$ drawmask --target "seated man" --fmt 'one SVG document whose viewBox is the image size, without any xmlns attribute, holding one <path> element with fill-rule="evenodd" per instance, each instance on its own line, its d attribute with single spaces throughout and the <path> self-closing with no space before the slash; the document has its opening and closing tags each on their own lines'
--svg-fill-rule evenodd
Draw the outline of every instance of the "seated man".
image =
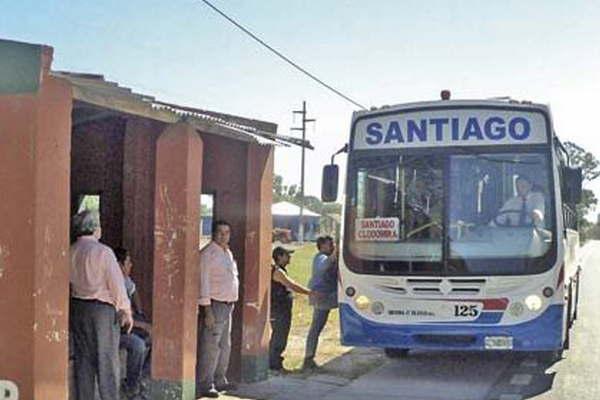
<svg viewBox="0 0 600 400">
<path fill-rule="evenodd" d="M 124 348 L 127 352 L 127 357 L 126 378 L 123 387 L 124 394 L 129 397 L 135 397 L 142 391 L 141 378 L 149 357 L 150 347 L 151 342 L 150 338 L 151 330 L 151 325 L 145 321 L 145 318 L 141 308 L 139 296 L 136 290 L 136 286 L 131 277 L 132 263 L 128 251 L 123 248 L 117 248 L 114 251 L 124 277 L 126 290 L 127 294 L 131 301 L 132 305 L 134 321 L 134 329 L 130 334 L 122 333 L 120 337 L 120 348 Z"/>
<path fill-rule="evenodd" d="M 530 178 L 524 175 L 519 175 L 516 181 L 517 195 L 507 200 L 494 219 L 495 224 L 502 226 L 526 226 L 533 225 L 537 227 L 543 227 L 544 223 L 545 205 L 542 193 L 532 191 L 533 184 Z"/>
</svg>

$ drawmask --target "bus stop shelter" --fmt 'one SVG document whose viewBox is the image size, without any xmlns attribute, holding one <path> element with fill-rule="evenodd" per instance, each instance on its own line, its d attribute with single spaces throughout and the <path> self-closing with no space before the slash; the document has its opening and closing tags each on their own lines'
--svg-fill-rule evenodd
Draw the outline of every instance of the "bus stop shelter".
<svg viewBox="0 0 600 400">
<path fill-rule="evenodd" d="M 240 267 L 240 300 L 235 310 L 230 374 L 233 380 L 251 381 L 266 378 L 268 363 L 268 315 L 273 157 L 275 145 L 309 145 L 302 141 L 277 135 L 274 123 L 164 103 L 104 79 L 101 75 L 51 71 L 53 49 L 45 46 L 0 40 L 0 190 L 0 357 L 0 381 L 10 381 L 19 389 L 21 399 L 67 399 L 69 273 L 69 221 L 84 196 L 98 196 L 105 244 L 129 248 L 134 265 L 133 277 L 140 291 L 144 308 L 153 318 L 152 394 L 157 399 L 194 399 L 200 204 L 201 193 L 213 195 L 215 217 L 230 221 L 233 232 L 231 247 Z"/>
</svg>

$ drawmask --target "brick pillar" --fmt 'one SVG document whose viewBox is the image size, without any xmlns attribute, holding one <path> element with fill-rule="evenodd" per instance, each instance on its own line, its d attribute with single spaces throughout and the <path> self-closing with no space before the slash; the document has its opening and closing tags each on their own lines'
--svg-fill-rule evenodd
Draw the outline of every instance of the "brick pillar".
<svg viewBox="0 0 600 400">
<path fill-rule="evenodd" d="M 153 386 L 152 398 L 164 400 L 195 400 L 195 380 L 197 313 L 199 224 L 202 155 L 203 145 L 199 136 L 191 126 L 184 122 L 168 126 L 157 141 L 155 192 L 155 220 L 153 326 L 153 346 L 152 369 Z"/>
<path fill-rule="evenodd" d="M 48 75 L 52 57 L 52 48 L 0 40 L 0 186 L 2 193 L 0 208 L 0 379 L 14 382 L 19 391 L 19 399 L 67 399 L 68 323 L 68 283 L 70 142 L 72 98 L 70 85 Z"/>
<path fill-rule="evenodd" d="M 253 144 L 248 146 L 248 152 L 246 174 L 246 217 L 245 250 L 243 288 L 243 318 L 241 355 L 242 379 L 248 382 L 266 379 L 268 370 L 269 318 L 270 290 L 270 275 L 272 220 L 271 208 L 272 202 L 273 148 Z"/>
<path fill-rule="evenodd" d="M 124 140 L 123 163 L 123 246 L 129 250 L 133 264 L 132 276 L 140 295 L 143 309 L 148 316 L 152 316 L 152 302 L 154 239 L 154 214 L 156 147 L 157 138 L 165 128 L 165 124 L 147 119 L 136 117 L 129 117 L 127 122 Z"/>
</svg>

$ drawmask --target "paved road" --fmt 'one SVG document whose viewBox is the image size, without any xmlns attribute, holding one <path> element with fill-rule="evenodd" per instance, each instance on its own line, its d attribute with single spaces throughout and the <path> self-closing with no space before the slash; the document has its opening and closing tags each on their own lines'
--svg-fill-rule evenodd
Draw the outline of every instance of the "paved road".
<svg viewBox="0 0 600 400">
<path fill-rule="evenodd" d="M 592 242 L 583 249 L 583 271 L 579 315 L 572 332 L 570 350 L 564 352 L 563 359 L 554 364 L 527 354 L 509 354 L 498 352 L 461 353 L 447 352 L 413 352 L 405 359 L 392 361 L 354 381 L 318 375 L 303 379 L 291 377 L 272 379 L 263 383 L 246 386 L 239 393 L 242 397 L 224 397 L 234 399 L 310 400 L 376 400 L 521 400 L 525 399 L 546 400 L 600 400 L 600 320 L 596 314 L 600 309 L 600 242 Z"/>
<path fill-rule="evenodd" d="M 323 400 L 387 399 L 426 400 L 518 400 L 523 399 L 556 400 L 561 399 L 600 400 L 600 320 L 596 314 L 600 309 L 600 241 L 589 244 L 584 250 L 582 288 L 579 317 L 572 332 L 571 349 L 565 352 L 561 361 L 552 364 L 528 355 L 514 355 L 499 353 L 479 353 L 467 354 L 436 352 L 420 352 L 409 355 L 407 359 L 395 360 L 347 385 L 327 394 Z"/>
</svg>

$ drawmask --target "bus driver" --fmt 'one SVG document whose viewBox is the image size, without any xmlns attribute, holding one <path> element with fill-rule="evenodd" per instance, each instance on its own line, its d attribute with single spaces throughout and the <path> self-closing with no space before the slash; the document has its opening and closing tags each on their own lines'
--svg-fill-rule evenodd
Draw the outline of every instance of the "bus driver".
<svg viewBox="0 0 600 400">
<path fill-rule="evenodd" d="M 532 180 L 527 176 L 522 174 L 517 177 L 516 183 L 517 195 L 507 200 L 494 219 L 495 224 L 501 226 L 526 226 L 533 225 L 541 229 L 544 225 L 544 218 L 545 208 L 544 197 L 542 193 L 532 191 L 533 185 Z"/>
</svg>

